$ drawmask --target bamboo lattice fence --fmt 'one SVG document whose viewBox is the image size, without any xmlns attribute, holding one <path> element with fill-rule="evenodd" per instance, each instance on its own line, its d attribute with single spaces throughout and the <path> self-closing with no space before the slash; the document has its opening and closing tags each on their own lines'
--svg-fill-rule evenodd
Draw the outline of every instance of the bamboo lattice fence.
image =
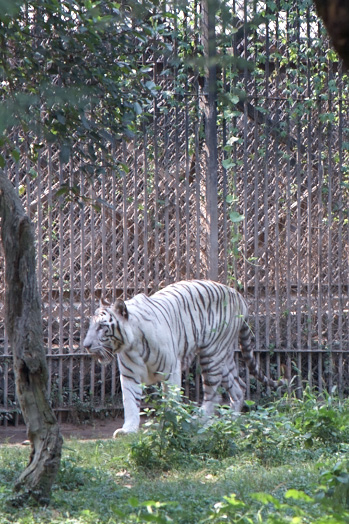
<svg viewBox="0 0 349 524">
<path fill-rule="evenodd" d="M 267 375 L 294 377 L 293 386 L 299 393 L 306 384 L 321 390 L 336 387 L 342 396 L 349 393 L 349 160 L 348 81 L 339 62 L 334 61 L 324 33 L 310 5 L 299 12 L 298 3 L 285 3 L 265 17 L 265 2 L 232 2 L 232 14 L 237 22 L 228 47 L 218 50 L 227 57 L 217 74 L 222 89 L 219 96 L 217 130 L 219 159 L 218 198 L 219 280 L 240 288 L 249 304 L 257 356 Z M 101 171 L 97 178 L 86 179 L 78 153 L 65 163 L 55 147 L 42 143 L 35 158 L 30 153 L 33 137 L 17 134 L 20 161 L 9 160 L 5 170 L 18 189 L 26 209 L 36 228 L 38 272 L 49 372 L 49 393 L 58 412 L 80 413 L 85 410 L 112 409 L 121 405 L 117 363 L 105 368 L 92 361 L 81 346 L 89 319 L 100 297 L 111 300 L 130 297 L 139 292 L 151 293 L 171 282 L 189 278 L 206 278 L 209 248 L 210 212 L 206 192 L 207 165 L 203 111 L 205 88 L 201 72 L 191 65 L 181 66 L 175 56 L 165 56 L 147 57 L 154 82 L 161 87 L 150 111 L 149 119 L 135 138 L 127 141 L 116 140 L 109 146 L 116 164 Z M 12 360 L 3 325 L 4 308 L 3 260 L 0 256 L 0 407 L 3 414 L 16 410 Z M 199 9 L 186 13 L 182 6 L 175 11 L 182 22 L 189 42 L 197 33 Z M 249 398 L 259 398 L 263 393 L 241 366 L 241 374 L 246 378 Z M 69 199 L 56 192 L 68 179 L 70 187 L 78 187 L 80 196 Z M 262 12 L 264 17 L 260 24 L 245 24 Z M 186 391 L 193 391 L 190 379 Z M 179 52 L 175 44 L 172 53 Z"/>
</svg>

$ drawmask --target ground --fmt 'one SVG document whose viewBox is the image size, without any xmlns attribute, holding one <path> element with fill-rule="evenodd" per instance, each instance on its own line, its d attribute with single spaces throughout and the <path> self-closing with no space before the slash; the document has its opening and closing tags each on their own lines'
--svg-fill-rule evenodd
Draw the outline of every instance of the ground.
<svg viewBox="0 0 349 524">
<path fill-rule="evenodd" d="M 75 438 L 80 440 L 95 439 L 107 439 L 112 438 L 114 431 L 122 426 L 123 422 L 123 418 L 114 418 L 116 419 L 99 420 L 97 419 L 91 422 L 83 423 L 79 424 L 65 423 L 60 424 L 61 431 L 64 438 Z M 12 444 L 25 443 L 27 439 L 26 429 L 25 425 L 13 426 L 8 425 L 8 427 L 0 426 L 0 444 Z"/>
</svg>

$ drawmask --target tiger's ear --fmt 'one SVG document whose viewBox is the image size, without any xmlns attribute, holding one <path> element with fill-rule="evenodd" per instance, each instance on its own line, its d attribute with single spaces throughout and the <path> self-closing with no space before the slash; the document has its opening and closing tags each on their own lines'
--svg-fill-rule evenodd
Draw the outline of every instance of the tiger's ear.
<svg viewBox="0 0 349 524">
<path fill-rule="evenodd" d="M 119 299 L 112 306 L 115 313 L 121 316 L 125 319 L 127 320 L 128 318 L 128 311 L 125 303 L 123 300 Z"/>
<path fill-rule="evenodd" d="M 110 304 L 102 298 L 100 298 L 99 305 L 99 307 L 110 307 Z"/>
</svg>

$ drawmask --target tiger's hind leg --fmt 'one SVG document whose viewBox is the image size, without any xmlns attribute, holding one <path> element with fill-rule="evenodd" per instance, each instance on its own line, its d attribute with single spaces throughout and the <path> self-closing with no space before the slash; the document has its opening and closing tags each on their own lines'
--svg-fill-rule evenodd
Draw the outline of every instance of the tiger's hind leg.
<svg viewBox="0 0 349 524">
<path fill-rule="evenodd" d="M 201 408 L 205 416 L 209 417 L 214 413 L 216 405 L 221 403 L 221 394 L 218 390 L 222 384 L 222 363 L 220 362 L 213 363 L 209 357 L 200 355 L 200 364 L 201 368 L 203 393 L 203 402 Z"/>
<path fill-rule="evenodd" d="M 244 405 L 245 398 L 246 386 L 243 380 L 239 377 L 235 363 L 233 358 L 228 369 L 227 366 L 223 375 L 222 384 L 226 390 L 229 395 L 230 399 L 230 405 L 237 413 L 241 412 Z"/>
<path fill-rule="evenodd" d="M 171 372 L 167 378 L 162 384 L 162 390 L 164 395 L 168 394 L 169 390 L 172 389 L 172 391 L 177 393 L 178 399 L 180 399 L 181 386 L 182 380 L 182 372 L 181 363 L 182 362 L 178 361 Z"/>
</svg>

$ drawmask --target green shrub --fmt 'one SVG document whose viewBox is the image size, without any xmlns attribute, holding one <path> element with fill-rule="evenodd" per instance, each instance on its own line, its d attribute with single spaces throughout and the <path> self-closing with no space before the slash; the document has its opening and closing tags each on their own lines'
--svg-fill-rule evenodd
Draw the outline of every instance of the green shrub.
<svg viewBox="0 0 349 524">
<path fill-rule="evenodd" d="M 238 415 L 225 407 L 217 407 L 217 416 L 203 420 L 196 405 L 182 400 L 178 392 L 171 390 L 166 398 L 159 398 L 156 391 L 151 397 L 150 419 L 139 433 L 121 438 L 87 442 L 72 441 L 64 450 L 60 472 L 54 487 L 51 506 L 39 509 L 30 506 L 19 509 L 6 506 L 6 501 L 11 499 L 14 479 L 28 461 L 30 449 L 1 446 L 0 504 L 2 508 L 1 523 L 17 522 L 21 524 L 35 523 L 128 524 L 135 522 L 174 522 L 178 524 L 235 523 L 248 524 L 341 524 L 349 522 L 349 499 L 348 430 L 345 426 L 349 403 L 329 395 L 318 398 L 308 391 L 302 399 L 286 397 L 262 407 L 248 402 L 249 412 Z M 323 413 L 330 413 L 329 426 L 337 435 L 335 443 L 317 427 L 319 420 L 324 420 Z M 130 463 L 138 469 L 129 468 Z"/>
<path fill-rule="evenodd" d="M 319 498 L 323 499 L 324 503 L 330 502 L 330 505 L 334 503 L 343 507 L 349 509 L 349 460 L 344 460 L 342 461 L 338 461 L 332 468 L 324 470 L 321 474 L 321 485 L 318 489 L 317 493 Z"/>
<path fill-rule="evenodd" d="M 150 416 L 150 420 L 144 424 L 138 440 L 130 444 L 129 459 L 137 466 L 145 468 L 154 468 L 167 469 L 173 465 L 177 465 L 187 460 L 194 448 L 194 438 L 197 433 L 198 425 L 199 421 L 197 408 L 194 403 L 189 403 L 183 402 L 183 397 L 181 393 L 177 388 L 169 387 L 166 395 L 161 396 L 157 387 L 149 399 L 153 406 L 144 411 Z"/>
<path fill-rule="evenodd" d="M 335 503 L 323 505 L 322 501 L 299 490 L 289 489 L 284 495 L 284 500 L 282 501 L 271 495 L 266 493 L 255 493 L 251 495 L 252 500 L 257 501 L 258 505 L 247 503 L 237 499 L 235 494 L 224 497 L 223 501 L 216 504 L 208 516 L 202 523 L 222 524 L 223 522 L 229 524 L 252 524 L 256 523 L 271 524 L 301 524 L 305 523 L 318 524 L 347 524 L 349 521 L 349 512 L 338 507 Z"/>
<path fill-rule="evenodd" d="M 203 458 L 222 460 L 232 456 L 253 455 L 264 466 L 275 466 L 309 457 L 309 453 L 322 452 L 325 446 L 332 450 L 348 442 L 349 430 L 349 405 L 327 395 L 319 402 L 315 395 L 306 390 L 302 400 L 286 397 L 268 406 L 260 407 L 249 401 L 249 412 L 238 415 L 227 407 L 217 407 L 217 414 L 208 420 L 200 416 L 200 411 L 195 404 L 184 399 L 179 391 L 169 388 L 168 394 L 162 397 L 157 389 L 151 398 L 152 406 L 146 411 L 150 417 L 136 441 L 131 444 L 130 459 L 137 467 L 166 469 Z"/>
<path fill-rule="evenodd" d="M 240 426 L 237 420 L 239 417 L 228 408 L 220 408 L 217 415 L 212 417 L 210 421 L 198 428 L 198 432 L 195 441 L 195 453 L 204 457 L 211 457 L 220 460 L 237 455 L 239 451 L 239 447 L 238 442 L 241 435 Z"/>
<path fill-rule="evenodd" d="M 298 412 L 293 420 L 295 428 L 302 434 L 307 447 L 315 447 L 321 445 L 326 445 L 335 448 L 340 443 L 349 443 L 349 405 L 348 400 L 344 402 L 333 396 L 325 392 L 320 397 L 316 395 L 308 389 L 304 393 L 302 401 L 302 405 L 298 405 Z"/>
</svg>

